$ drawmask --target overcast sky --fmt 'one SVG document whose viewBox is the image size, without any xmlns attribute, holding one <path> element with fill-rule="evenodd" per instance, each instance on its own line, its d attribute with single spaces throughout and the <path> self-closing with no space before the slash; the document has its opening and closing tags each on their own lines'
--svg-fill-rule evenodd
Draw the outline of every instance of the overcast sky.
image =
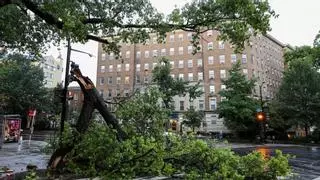
<svg viewBox="0 0 320 180">
<path fill-rule="evenodd" d="M 320 12 L 319 8 L 320 6 L 320 0 L 269 0 L 271 7 L 275 10 L 279 17 L 275 19 L 271 19 L 270 26 L 271 24 L 272 31 L 269 33 L 281 42 L 285 44 L 289 44 L 293 46 L 312 45 L 314 39 L 316 35 L 320 29 L 320 20 L 319 22 Z M 84 75 L 88 76 L 94 82 L 96 82 L 97 56 L 97 42 L 90 41 L 84 45 L 80 44 L 73 44 L 72 48 L 88 52 L 96 56 L 91 58 L 89 56 L 76 52 L 72 52 L 71 56 L 71 60 L 72 60 L 79 64 L 82 71 Z M 154 6 L 161 12 L 168 14 L 173 9 L 175 5 L 181 6 L 190 0 L 150 0 Z M 47 55 L 52 55 L 56 58 L 58 54 L 57 48 L 52 48 L 48 51 Z M 66 59 L 66 48 L 62 48 L 61 53 L 63 58 Z"/>
</svg>

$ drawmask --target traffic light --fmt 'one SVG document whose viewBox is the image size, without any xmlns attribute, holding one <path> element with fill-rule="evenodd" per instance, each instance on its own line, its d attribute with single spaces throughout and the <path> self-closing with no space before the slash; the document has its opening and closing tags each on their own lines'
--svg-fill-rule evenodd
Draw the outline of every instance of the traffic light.
<svg viewBox="0 0 320 180">
<path fill-rule="evenodd" d="M 263 112 L 257 112 L 256 117 L 257 121 L 264 121 L 265 119 L 265 113 Z"/>
</svg>

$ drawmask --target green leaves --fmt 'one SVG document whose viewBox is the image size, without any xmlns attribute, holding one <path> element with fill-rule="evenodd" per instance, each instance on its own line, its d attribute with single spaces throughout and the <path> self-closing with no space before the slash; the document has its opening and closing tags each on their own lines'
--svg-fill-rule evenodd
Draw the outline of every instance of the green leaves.
<svg viewBox="0 0 320 180">
<path fill-rule="evenodd" d="M 200 111 L 197 111 L 193 108 L 191 108 L 187 110 L 184 114 L 184 119 L 186 119 L 182 122 L 185 124 L 189 127 L 191 127 L 193 130 L 194 132 L 194 128 L 196 128 L 197 126 L 197 128 L 201 126 L 201 122 L 202 122 L 204 117 L 204 113 Z"/>
<path fill-rule="evenodd" d="M 320 105 L 320 87 L 319 83 L 320 79 L 320 76 L 316 68 L 313 66 L 311 61 L 308 61 L 300 57 L 305 55 L 299 53 L 299 56 L 291 61 L 288 69 L 285 71 L 283 81 L 277 95 L 277 100 L 280 105 L 278 111 L 287 121 L 291 125 L 301 125 L 307 128 L 315 124 L 317 124 L 319 115 Z"/>
<path fill-rule="evenodd" d="M 46 102 L 48 102 L 47 91 L 44 87 L 44 77 L 43 72 L 41 68 L 32 64 L 34 58 L 21 55 L 17 54 L 12 54 L 14 55 L 9 55 L 1 59 L 0 68 L 0 78 L 1 84 L 0 89 L 1 105 L 4 105 L 1 110 L 4 113 L 18 113 L 25 114 L 26 110 L 32 107 L 36 108 L 39 111 L 43 110 L 47 110 Z"/>
<path fill-rule="evenodd" d="M 145 43 L 151 33 L 157 34 L 159 43 L 165 38 L 165 33 L 179 29 L 193 31 L 198 36 L 206 30 L 211 29 L 220 31 L 220 40 L 229 41 L 236 46 L 239 51 L 244 48 L 245 43 L 252 34 L 261 33 L 266 33 L 269 29 L 269 18 L 277 16 L 266 1 L 238 0 L 210 0 L 202 1 L 194 0 L 181 8 L 175 8 L 172 13 L 166 17 L 155 9 L 148 0 L 139 0 L 131 1 L 127 0 L 115 1 L 104 0 L 98 1 L 65 1 L 61 0 L 51 1 L 37 1 L 25 0 L 18 3 L 12 1 L 0 7 L 0 36 L 1 34 L 0 47 L 4 46 L 9 48 L 37 53 L 44 49 L 49 42 L 60 43 L 60 40 L 70 37 L 73 42 L 79 42 L 83 43 L 89 40 L 94 40 L 105 44 L 104 48 L 106 52 L 113 51 L 119 54 L 119 49 L 116 45 L 120 43 Z M 198 44 L 199 38 L 195 38 L 192 43 L 195 47 Z"/>
<path fill-rule="evenodd" d="M 237 132 L 244 132 L 242 131 L 254 132 L 255 128 L 255 124 L 254 115 L 255 111 L 258 106 L 257 101 L 250 97 L 253 88 L 256 80 L 252 79 L 248 80 L 242 73 L 240 62 L 236 63 L 229 72 L 229 78 L 223 82 L 226 86 L 226 89 L 219 92 L 219 94 L 226 99 L 219 103 L 218 108 L 219 116 L 224 118 L 225 123 L 229 129 L 233 130 Z"/>
</svg>

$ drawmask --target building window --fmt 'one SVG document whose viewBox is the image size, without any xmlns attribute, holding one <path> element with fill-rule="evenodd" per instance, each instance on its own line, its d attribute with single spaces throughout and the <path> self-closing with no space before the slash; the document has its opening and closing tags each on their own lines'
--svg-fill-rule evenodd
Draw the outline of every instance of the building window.
<svg viewBox="0 0 320 180">
<path fill-rule="evenodd" d="M 103 97 L 104 93 L 104 91 L 105 90 L 101 89 L 99 91 L 100 96 Z"/>
<path fill-rule="evenodd" d="M 174 35 L 170 35 L 170 42 L 174 42 Z"/>
<path fill-rule="evenodd" d="M 215 92 L 215 86 L 214 85 L 210 85 L 209 88 L 209 92 L 210 94 L 214 94 Z"/>
<path fill-rule="evenodd" d="M 209 56 L 208 59 L 208 64 L 213 64 L 214 62 L 214 57 L 213 56 Z"/>
<path fill-rule="evenodd" d="M 225 46 L 223 41 L 219 41 L 218 43 L 219 45 L 219 49 L 224 49 L 225 47 Z"/>
<path fill-rule="evenodd" d="M 179 34 L 178 39 L 179 37 L 179 41 L 183 41 L 183 34 Z"/>
<path fill-rule="evenodd" d="M 184 67 L 184 63 L 183 60 L 180 60 L 178 66 L 179 68 L 183 68 Z"/>
<path fill-rule="evenodd" d="M 173 69 L 174 67 L 174 61 L 171 61 L 169 62 L 171 67 L 169 68 Z"/>
<path fill-rule="evenodd" d="M 184 80 L 184 74 L 179 74 L 179 79 Z"/>
<path fill-rule="evenodd" d="M 104 53 L 101 54 L 101 59 L 102 61 L 106 60 L 106 54 Z"/>
<path fill-rule="evenodd" d="M 136 71 L 140 71 L 141 64 L 140 66 L 140 64 L 136 64 Z"/>
<path fill-rule="evenodd" d="M 208 50 L 213 50 L 213 42 L 209 42 L 207 46 L 208 46 Z"/>
<path fill-rule="evenodd" d="M 225 55 L 221 55 L 220 54 L 219 59 L 220 64 L 225 64 Z"/>
<path fill-rule="evenodd" d="M 153 44 L 157 44 L 157 37 L 153 37 L 152 40 Z"/>
<path fill-rule="evenodd" d="M 120 72 L 121 70 L 121 64 L 117 64 L 117 71 Z"/>
<path fill-rule="evenodd" d="M 99 81 L 101 86 L 102 85 L 104 84 L 104 77 L 102 77 L 98 78 L 101 79 Z"/>
<path fill-rule="evenodd" d="M 109 72 L 112 72 L 113 70 L 113 65 L 109 65 Z"/>
<path fill-rule="evenodd" d="M 105 66 L 100 66 L 100 72 L 103 73 L 105 72 Z"/>
<path fill-rule="evenodd" d="M 113 90 L 109 89 L 107 95 L 108 93 L 108 97 L 112 97 L 112 91 Z"/>
<path fill-rule="evenodd" d="M 170 54 L 171 56 L 174 55 L 174 48 L 170 48 Z"/>
<path fill-rule="evenodd" d="M 193 60 L 188 60 L 188 68 L 192 68 L 193 66 Z"/>
<path fill-rule="evenodd" d="M 144 64 L 144 70 L 147 71 L 149 70 L 149 63 L 145 63 L 147 64 Z"/>
<path fill-rule="evenodd" d="M 246 64 L 247 62 L 247 55 L 246 54 L 242 54 L 242 64 Z"/>
<path fill-rule="evenodd" d="M 222 84 L 221 85 L 221 90 L 225 90 L 226 89 L 226 85 Z"/>
<path fill-rule="evenodd" d="M 129 76 L 126 76 L 125 79 L 125 84 L 129 84 Z"/>
<path fill-rule="evenodd" d="M 211 120 L 211 124 L 217 124 L 216 120 Z"/>
<path fill-rule="evenodd" d="M 166 56 L 166 49 L 161 49 L 161 56 Z"/>
<path fill-rule="evenodd" d="M 189 81 L 193 81 L 193 73 L 188 73 L 188 79 Z"/>
<path fill-rule="evenodd" d="M 202 81 L 203 79 L 203 72 L 198 72 L 198 81 Z"/>
<path fill-rule="evenodd" d="M 130 64 L 125 64 L 125 71 L 129 71 L 130 69 Z"/>
<path fill-rule="evenodd" d="M 149 81 L 149 77 L 148 76 L 144 76 L 144 82 L 146 85 Z"/>
<path fill-rule="evenodd" d="M 237 59 L 236 54 L 231 54 L 231 63 L 234 63 L 232 64 L 236 63 Z"/>
<path fill-rule="evenodd" d="M 108 84 L 112 84 L 112 80 L 113 78 L 112 77 L 108 77 Z"/>
<path fill-rule="evenodd" d="M 114 53 L 112 51 L 109 56 L 111 61 L 112 60 L 114 59 Z"/>
<path fill-rule="evenodd" d="M 136 75 L 136 83 L 140 84 L 141 80 L 140 79 L 140 75 Z"/>
<path fill-rule="evenodd" d="M 216 110 L 216 103 L 217 105 L 216 98 L 214 97 L 209 99 L 209 103 L 210 107 L 209 105 L 210 109 L 211 110 Z"/>
<path fill-rule="evenodd" d="M 179 47 L 179 55 L 183 55 L 183 47 Z"/>
<path fill-rule="evenodd" d="M 212 30 L 208 30 L 207 32 L 207 36 L 212 36 L 213 35 L 213 31 Z"/>
<path fill-rule="evenodd" d="M 137 51 L 136 56 L 137 59 L 140 59 L 141 57 L 141 52 L 139 51 Z"/>
<path fill-rule="evenodd" d="M 170 74 L 170 76 L 174 79 L 175 78 L 175 74 Z"/>
<path fill-rule="evenodd" d="M 193 50 L 193 47 L 192 46 L 188 46 L 188 54 L 192 54 Z"/>
<path fill-rule="evenodd" d="M 220 78 L 222 79 L 226 78 L 226 70 L 220 70 Z"/>
<path fill-rule="evenodd" d="M 117 77 L 117 84 L 121 84 L 121 77 Z"/>
<path fill-rule="evenodd" d="M 158 55 L 158 50 L 153 50 L 153 57 L 157 57 Z"/>
<path fill-rule="evenodd" d="M 202 59 L 198 59 L 197 61 L 197 65 L 198 67 L 202 67 Z"/>
<path fill-rule="evenodd" d="M 126 58 L 129 58 L 130 56 L 130 51 L 126 51 Z"/>
<path fill-rule="evenodd" d="M 204 110 L 204 100 L 199 100 L 199 110 Z"/>
<path fill-rule="evenodd" d="M 149 51 L 145 51 L 145 58 L 149 58 Z"/>
<path fill-rule="evenodd" d="M 214 70 L 209 70 L 209 79 L 214 79 L 215 75 L 214 77 Z"/>
<path fill-rule="evenodd" d="M 185 110 L 184 105 L 184 101 L 180 101 L 180 111 L 184 111 Z"/>
<path fill-rule="evenodd" d="M 188 40 L 191 41 L 192 39 L 192 33 L 189 32 L 187 35 Z"/>
</svg>

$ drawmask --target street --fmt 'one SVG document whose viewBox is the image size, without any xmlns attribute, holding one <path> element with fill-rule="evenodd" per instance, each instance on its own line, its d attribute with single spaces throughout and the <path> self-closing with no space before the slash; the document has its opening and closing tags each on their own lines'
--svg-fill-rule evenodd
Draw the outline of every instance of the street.
<svg viewBox="0 0 320 180">
<path fill-rule="evenodd" d="M 29 163 L 30 164 L 36 165 L 38 169 L 45 169 L 47 165 L 47 162 L 50 156 L 47 155 L 40 151 L 44 146 L 45 148 L 46 143 L 42 141 L 31 141 L 30 146 L 29 148 L 29 145 L 28 140 L 24 140 L 20 148 L 18 143 L 6 143 L 2 145 L 2 149 L 0 149 L 0 168 L 4 167 L 8 167 L 10 169 L 15 173 L 26 171 L 26 167 Z M 1 178 L 1 173 L 0 176 Z"/>
<path fill-rule="evenodd" d="M 304 146 L 297 146 L 293 145 L 291 146 L 285 145 L 281 145 L 271 144 L 269 145 L 259 146 L 255 147 L 235 148 L 233 148 L 235 152 L 240 153 L 238 154 L 244 155 L 255 150 L 260 151 L 263 155 L 268 156 L 272 155 L 271 156 L 275 154 L 275 150 L 277 149 L 281 150 L 284 154 L 289 154 L 295 156 L 295 158 L 290 159 L 289 162 L 293 169 L 293 172 L 299 174 L 297 178 L 294 179 L 309 180 L 314 179 L 320 177 L 320 147 Z"/>
</svg>

